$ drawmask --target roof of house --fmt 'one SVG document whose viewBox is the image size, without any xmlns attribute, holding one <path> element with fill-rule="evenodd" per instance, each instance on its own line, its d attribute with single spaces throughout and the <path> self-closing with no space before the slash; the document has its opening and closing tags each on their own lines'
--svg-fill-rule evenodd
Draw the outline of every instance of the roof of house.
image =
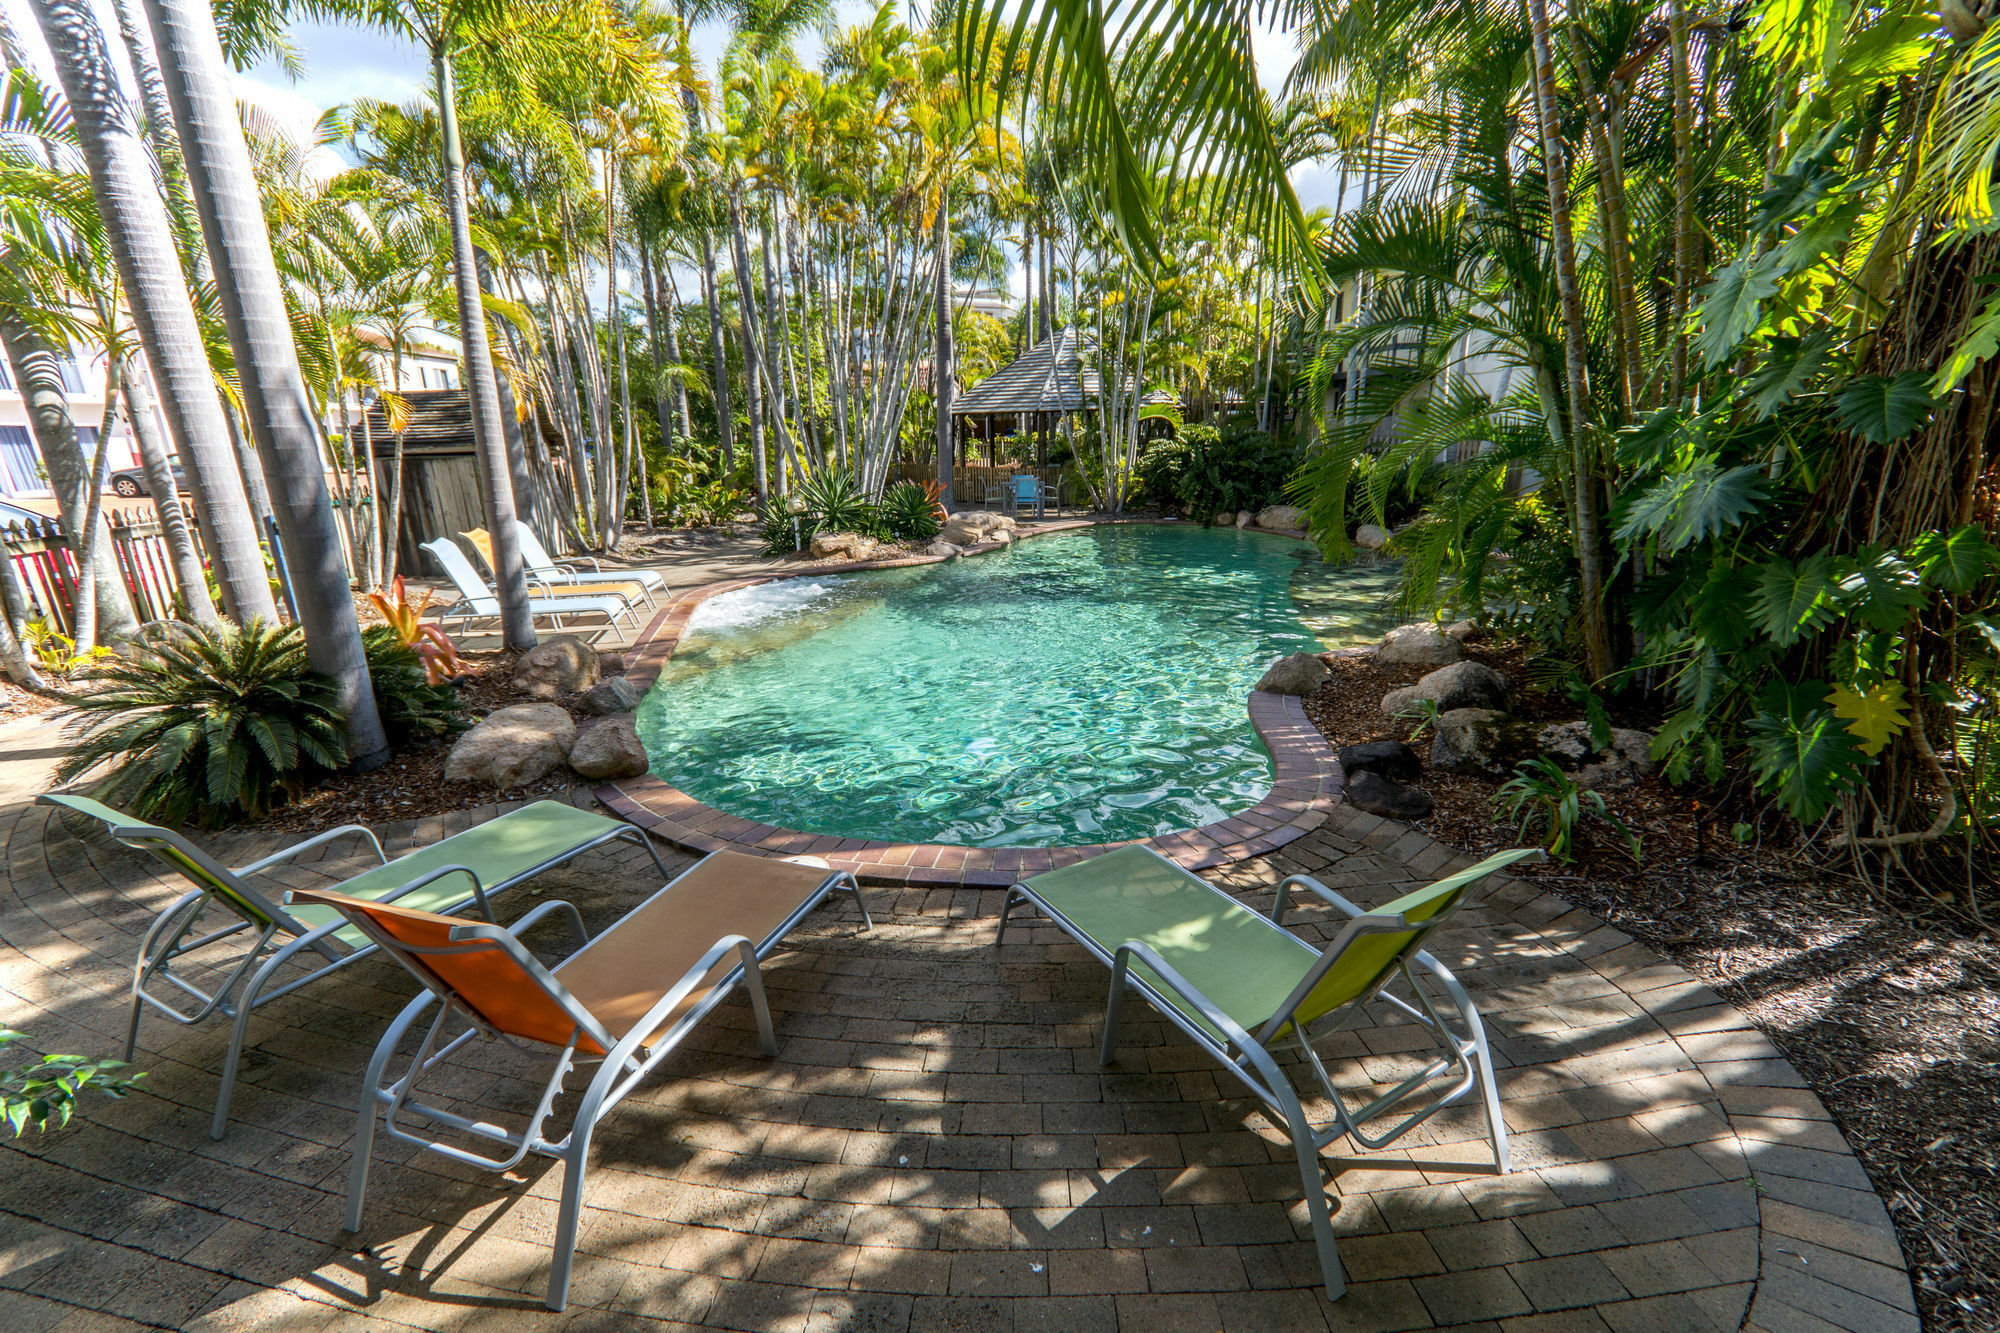
<svg viewBox="0 0 2000 1333">
<path fill-rule="evenodd" d="M 400 395 L 410 408 L 410 418 L 402 440 L 406 453 L 472 453 L 474 446 L 469 395 L 464 388 L 441 390 L 404 390 Z M 395 438 L 379 401 L 367 409 L 367 436 L 377 456 L 387 457 L 394 453 Z M 365 438 L 360 420 L 355 421 L 350 432 L 357 445 Z"/>
<path fill-rule="evenodd" d="M 1065 329 L 1033 346 L 1018 358 L 954 399 L 953 415 L 977 415 L 1026 412 L 1094 411 L 1102 378 L 1094 364 L 1095 338 L 1079 329 Z"/>
</svg>

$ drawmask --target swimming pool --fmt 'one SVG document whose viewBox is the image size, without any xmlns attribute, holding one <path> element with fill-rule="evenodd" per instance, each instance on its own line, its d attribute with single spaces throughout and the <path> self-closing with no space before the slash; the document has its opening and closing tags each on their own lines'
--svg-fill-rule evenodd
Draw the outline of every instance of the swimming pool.
<svg viewBox="0 0 2000 1333">
<path fill-rule="evenodd" d="M 1271 787 L 1271 763 L 1248 718 L 1244 699 L 1275 656 L 1377 637 L 1391 621 L 1385 609 L 1394 571 L 1326 567 L 1305 544 L 1255 532 L 1162 525 L 1108 525 L 1032 539 L 995 553 L 935 566 L 789 579 L 714 597 L 699 607 L 636 718 L 655 775 L 710 806 L 761 823 L 818 834 L 983 847 L 1076 845 L 1139 838 L 1215 822 L 1254 805 Z"/>
</svg>

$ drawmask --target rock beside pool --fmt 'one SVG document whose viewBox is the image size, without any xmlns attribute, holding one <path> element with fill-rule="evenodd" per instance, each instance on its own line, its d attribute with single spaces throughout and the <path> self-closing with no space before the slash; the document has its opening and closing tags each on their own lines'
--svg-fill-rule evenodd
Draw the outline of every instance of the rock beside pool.
<svg viewBox="0 0 2000 1333">
<path fill-rule="evenodd" d="M 1637 729 L 1613 728 L 1610 734 L 1611 745 L 1601 750 L 1595 747 L 1588 722 L 1578 721 L 1545 726 L 1537 733 L 1536 744 L 1541 753 L 1572 774 L 1578 786 L 1587 789 L 1610 790 L 1628 787 L 1652 772 L 1652 734 Z"/>
<path fill-rule="evenodd" d="M 641 697 L 638 687 L 622 676 L 613 676 L 602 680 L 585 692 L 580 702 L 584 712 L 595 715 L 608 715 L 631 711 L 638 703 Z"/>
<path fill-rule="evenodd" d="M 447 757 L 445 771 L 446 780 L 481 782 L 502 790 L 515 789 L 537 781 L 565 764 L 576 739 L 576 727 L 568 712 L 554 704 L 520 704 L 494 711 L 457 739 Z"/>
<path fill-rule="evenodd" d="M 935 541 L 925 548 L 925 553 L 930 556 L 950 558 L 959 556 L 962 552 L 960 546 L 947 541 Z"/>
<path fill-rule="evenodd" d="M 996 527 L 985 533 L 985 540 L 1004 545 L 1012 543 L 1015 539 L 1014 533 L 1010 528 Z"/>
<path fill-rule="evenodd" d="M 1419 758 L 1413 748 L 1401 741 L 1386 740 L 1341 747 L 1336 754 L 1343 771 L 1351 776 L 1362 771 L 1371 771 L 1394 781 L 1403 782 L 1415 781 L 1420 771 Z"/>
<path fill-rule="evenodd" d="M 1377 652 L 1377 662 L 1383 665 L 1407 664 L 1441 666 L 1462 660 L 1466 654 L 1460 642 L 1433 624 L 1413 623 L 1394 628 L 1385 635 Z"/>
<path fill-rule="evenodd" d="M 1258 527 L 1276 531 L 1298 531 L 1304 528 L 1304 512 L 1298 506 L 1282 505 L 1270 506 L 1258 512 L 1255 522 Z"/>
<path fill-rule="evenodd" d="M 1316 654 L 1296 653 L 1279 659 L 1270 666 L 1255 686 L 1255 690 L 1295 696 L 1309 696 L 1317 692 L 1330 674 L 1329 668 Z"/>
<path fill-rule="evenodd" d="M 599 655 L 589 644 L 568 635 L 544 640 L 521 656 L 514 669 L 511 680 L 515 692 L 537 699 L 548 700 L 587 689 L 598 681 L 602 673 Z"/>
<path fill-rule="evenodd" d="M 648 771 L 649 760 L 629 717 L 620 716 L 609 718 L 584 730 L 576 739 L 569 755 L 569 766 L 583 777 L 598 780 L 612 780 L 640 775 Z"/>
<path fill-rule="evenodd" d="M 1461 643 L 1472 643 L 1481 641 L 1486 637 L 1484 630 L 1467 618 L 1445 625 L 1445 633 Z"/>
<path fill-rule="evenodd" d="M 1420 820 L 1428 816 L 1434 808 L 1433 798 L 1419 787 L 1390 779 L 1374 771 L 1364 769 L 1350 777 L 1345 793 L 1348 803 L 1369 813 L 1406 822 Z"/>
<path fill-rule="evenodd" d="M 1234 520 L 1234 526 L 1240 530 L 1246 529 L 1254 524 L 1256 520 L 1256 514 L 1252 511 L 1245 510 L 1237 514 Z"/>
<path fill-rule="evenodd" d="M 1443 667 L 1424 676 L 1414 685 L 1390 691 L 1381 701 L 1381 712 L 1391 716 L 1398 715 L 1424 699 L 1435 703 L 1440 712 L 1463 708 L 1505 709 L 1508 705 L 1509 687 L 1507 679 L 1497 671 L 1479 662 L 1466 660 Z"/>
<path fill-rule="evenodd" d="M 627 664 L 623 653 L 599 651 L 599 668 L 601 677 L 608 677 L 622 674 L 626 670 Z"/>
<path fill-rule="evenodd" d="M 1389 534 L 1380 526 L 1373 524 L 1361 524 L 1354 534 L 1354 545 L 1364 550 L 1380 550 L 1386 543 Z"/>
<path fill-rule="evenodd" d="M 1463 708 L 1443 712 L 1436 720 L 1430 760 L 1431 766 L 1451 772 L 1497 780 L 1508 776 L 1522 760 L 1536 754 L 1537 740 L 1532 726 L 1498 711 L 1484 708 Z"/>
<path fill-rule="evenodd" d="M 978 521 L 981 516 L 970 511 L 953 515 L 938 534 L 939 543 L 960 547 L 975 544 L 983 540 L 985 529 Z"/>
<path fill-rule="evenodd" d="M 1214 515 L 1212 521 L 1215 526 L 1235 526 L 1240 518 L 1239 511 L 1221 511 Z"/>
<path fill-rule="evenodd" d="M 866 559 L 874 553 L 879 543 L 873 538 L 854 532 L 817 533 L 811 540 L 809 549 L 813 557 L 822 559 L 837 557 L 849 559 Z"/>
</svg>

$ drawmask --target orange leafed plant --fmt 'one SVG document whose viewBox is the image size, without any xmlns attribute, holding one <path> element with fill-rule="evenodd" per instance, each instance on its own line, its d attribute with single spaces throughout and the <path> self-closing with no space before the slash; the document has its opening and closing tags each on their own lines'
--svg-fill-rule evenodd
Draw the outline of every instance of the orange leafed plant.
<svg viewBox="0 0 2000 1333">
<path fill-rule="evenodd" d="M 934 479 L 921 482 L 927 497 L 930 501 L 935 515 L 941 523 L 948 521 L 950 517 L 948 509 L 942 501 L 943 491 L 942 485 Z"/>
<path fill-rule="evenodd" d="M 403 576 L 398 575 L 393 582 L 390 597 L 378 590 L 368 595 L 399 640 L 422 660 L 429 684 L 437 684 L 465 673 L 470 667 L 460 655 L 454 643 L 438 626 L 421 624 L 421 616 L 431 602 L 433 594 L 427 592 L 421 602 L 412 604 L 407 595 Z"/>
</svg>

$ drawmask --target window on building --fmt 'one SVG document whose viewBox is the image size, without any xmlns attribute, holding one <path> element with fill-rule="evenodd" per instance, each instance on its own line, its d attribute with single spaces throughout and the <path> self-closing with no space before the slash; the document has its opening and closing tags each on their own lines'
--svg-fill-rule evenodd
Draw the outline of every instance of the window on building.
<svg viewBox="0 0 2000 1333">
<path fill-rule="evenodd" d="M 0 426 L 0 493 L 15 495 L 46 489 L 40 456 L 27 428 L 19 426 Z"/>
<path fill-rule="evenodd" d="M 13 390 L 15 386 L 11 372 L 11 368 L 5 357 L 0 357 L 0 390 Z"/>
<path fill-rule="evenodd" d="M 73 360 L 66 358 L 58 360 L 59 371 L 65 391 L 72 396 L 84 394 L 84 387 L 80 371 Z"/>
</svg>

